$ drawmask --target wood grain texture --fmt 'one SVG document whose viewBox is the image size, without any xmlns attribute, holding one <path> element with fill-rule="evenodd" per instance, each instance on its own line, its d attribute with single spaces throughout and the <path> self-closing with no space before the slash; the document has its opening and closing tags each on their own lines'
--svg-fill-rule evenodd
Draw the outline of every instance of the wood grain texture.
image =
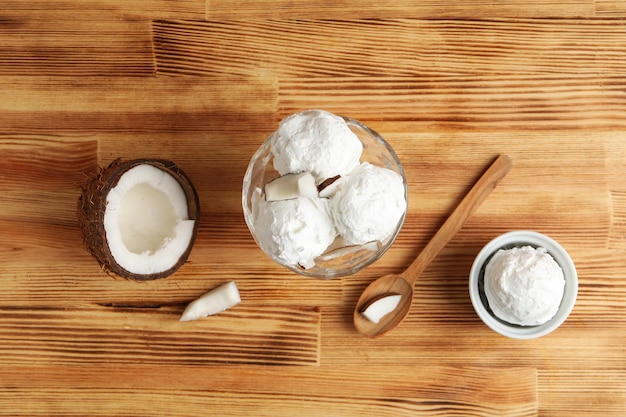
<svg viewBox="0 0 626 417">
<path fill-rule="evenodd" d="M 172 309 L 147 306 L 133 308 L 113 304 L 109 305 L 90 306 L 89 310 L 72 309 L 58 310 L 42 309 L 38 310 L 16 309 L 3 310 L 0 322 L 0 334 L 3 341 L 0 351 L 0 361 L 6 365 L 23 364 L 73 365 L 80 364 L 128 364 L 139 363 L 148 365 L 185 364 L 207 365 L 220 363 L 237 364 L 294 365 L 314 365 L 318 363 L 319 312 L 309 308 L 261 306 L 235 309 L 198 324 L 189 325 L 178 321 L 184 306 Z"/>
<path fill-rule="evenodd" d="M 622 59 L 626 49 L 623 40 L 626 35 L 626 29 L 609 20 L 434 20 L 400 19 L 392 20 L 368 19 L 337 22 L 329 20 L 292 20 L 206 21 L 158 21 L 154 23 L 155 51 L 158 72 L 162 74 L 212 75 L 261 75 L 267 72 L 285 77 L 414 77 L 423 79 L 431 75 L 463 76 L 467 75 L 496 76 L 524 73 L 544 76 L 564 73 L 598 75 L 623 75 Z M 596 48 L 598 36 L 603 39 L 603 49 Z"/>
<path fill-rule="evenodd" d="M 573 1 L 569 0 L 549 2 L 509 0 L 490 2 L 471 0 L 463 2 L 451 2 L 439 0 L 418 1 L 410 0 L 400 2 L 389 0 L 375 1 L 365 1 L 343 0 L 339 1 L 323 0 L 312 3 L 304 0 L 281 0 L 269 2 L 262 0 L 247 0 L 234 2 L 233 0 L 207 0 L 207 16 L 209 20 L 223 20 L 260 17 L 275 20 L 277 16 L 294 19 L 327 18 L 331 16 L 337 19 L 416 17 L 434 19 L 446 18 L 467 19 L 505 17 L 530 17 L 534 18 L 557 17 L 565 17 L 586 18 L 594 16 L 597 2 L 592 0 Z M 611 1 L 606 7 L 619 2 Z"/>
<path fill-rule="evenodd" d="M 581 409 L 585 409 L 588 416 L 599 416 L 605 413 L 619 415 L 622 411 L 622 405 L 626 394 L 624 390 L 626 386 L 623 370 L 616 370 L 598 369 L 591 373 L 577 370 L 559 371 L 547 371 L 539 373 L 539 379 L 543 388 L 537 393 L 542 404 L 546 404 L 541 415 L 552 416 L 558 416 L 570 413 L 574 414 L 579 413 Z M 567 404 L 562 404 L 561 398 L 567 390 L 575 390 L 578 394 Z M 610 387 L 606 384 L 610 381 Z"/>
<path fill-rule="evenodd" d="M 0 416 L 193 416 L 201 415 L 318 416 L 622 416 L 626 414 L 626 148 L 625 7 L 617 1 L 380 2 L 176 0 L 65 0 L 61 2 L 6 0 L 0 18 Z M 352 277 L 327 281 L 302 278 L 272 263 L 254 243 L 244 222 L 240 194 L 243 175 L 251 155 L 284 116 L 308 108 L 320 108 L 360 119 L 389 140 L 405 166 L 409 187 L 409 209 L 405 225 L 393 247 L 376 263 Z M 83 248 L 75 217 L 76 200 L 86 176 L 117 158 L 161 157 L 176 161 L 192 179 L 200 194 L 202 217 L 198 238 L 187 263 L 171 278 L 140 284 L 107 276 Z M 475 255 L 492 237 L 512 229 L 531 229 L 551 235 L 570 252 L 579 273 L 579 295 L 571 316 L 556 332 L 537 340 L 521 341 L 500 337 L 480 322 L 468 298 L 467 277 Z M 419 252 L 493 158 L 504 152 L 514 160 L 513 170 L 418 279 L 412 312 L 402 325 L 379 340 L 360 337 L 352 327 L 352 311 L 359 294 L 375 277 L 402 271 Z M 177 322 L 185 304 L 227 280 L 236 280 L 243 302 L 223 314 L 190 323 Z"/>
<path fill-rule="evenodd" d="M 239 128 L 246 130 L 250 128 L 250 123 L 269 130 L 273 123 L 272 119 L 276 106 L 276 89 L 274 80 L 257 79 L 247 82 L 231 81 L 218 85 L 210 81 L 195 79 L 140 77 L 0 77 L 0 85 L 7 97 L 0 105 L 0 132 L 18 132 L 23 133 L 59 131 L 105 132 L 136 131 L 142 132 L 221 131 L 236 132 Z"/>
<path fill-rule="evenodd" d="M 292 416 L 296 414 L 350 416 L 356 409 L 364 416 L 461 415 L 470 416 L 533 416 L 537 411 L 536 371 L 526 368 L 495 369 L 425 366 L 415 369 L 397 368 L 390 373 L 384 368 L 374 366 L 369 370 L 341 366 L 329 368 L 284 367 L 280 368 L 249 366 L 234 374 L 229 366 L 201 367 L 162 366 L 157 369 L 138 365 L 125 368 L 123 378 L 110 377 L 120 373 L 118 366 L 94 366 L 94 372 L 86 372 L 80 367 L 39 366 L 17 368 L 20 372 L 10 374 L 0 369 L 0 413 L 13 410 L 5 406 L 15 398 L 21 398 L 25 405 L 13 416 L 79 415 L 106 416 L 153 416 L 156 408 L 165 416 L 194 416 L 194 409 L 226 416 L 255 414 L 261 416 Z M 504 387 L 512 380 L 516 381 L 516 389 L 506 393 L 506 401 L 502 402 Z M 467 391 L 466 386 L 481 385 L 480 392 Z M 353 394 L 344 395 L 346 385 L 353 387 Z M 58 377 L 58 382 L 52 385 L 47 381 Z M 56 394 L 70 392 L 70 396 Z M 130 404 L 125 409 L 119 404 Z"/>
<path fill-rule="evenodd" d="M 554 76 L 515 75 L 501 76 L 440 77 L 429 79 L 399 78 L 385 79 L 333 77 L 322 81 L 312 78 L 296 79 L 292 78 L 279 85 L 280 106 L 281 114 L 288 114 L 303 108 L 327 107 L 340 114 L 355 114 L 365 120 L 392 120 L 418 122 L 420 130 L 439 132 L 477 129 L 505 131 L 509 135 L 525 130 L 621 129 L 625 125 L 624 90 L 626 79 L 620 76 L 607 78 L 595 76 L 564 75 Z M 373 91 L 379 104 L 375 106 L 366 103 Z"/>
<path fill-rule="evenodd" d="M 598 16 L 602 16 L 618 18 L 623 18 L 626 14 L 626 4 L 620 1 L 608 0 L 596 0 L 596 10 L 595 14 Z"/>
<path fill-rule="evenodd" d="M 18 0 L 5 0 L 2 5 L 2 14 L 0 18 L 0 29 L 2 33 L 2 45 L 0 49 L 0 75 L 21 75 L 25 76 L 50 75 L 57 76 L 62 75 L 82 77 L 87 76 L 151 76 L 156 72 L 152 51 L 152 40 L 149 28 L 149 19 L 178 18 L 202 19 L 204 15 L 204 1 L 192 0 L 173 1 L 169 0 L 158 0 L 121 2 L 106 0 L 49 2 L 36 0 L 25 3 Z"/>
</svg>

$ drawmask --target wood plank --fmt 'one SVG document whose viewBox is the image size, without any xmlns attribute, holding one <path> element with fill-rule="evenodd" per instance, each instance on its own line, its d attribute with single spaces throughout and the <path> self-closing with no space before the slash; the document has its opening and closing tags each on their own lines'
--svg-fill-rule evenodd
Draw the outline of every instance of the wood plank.
<svg viewBox="0 0 626 417">
<path fill-rule="evenodd" d="M 81 309 L 1 309 L 0 336 L 3 342 L 0 348 L 0 362 L 5 366 L 32 364 L 66 365 L 99 364 L 205 365 L 216 364 L 318 365 L 320 316 L 318 310 L 305 307 L 279 307 L 268 305 L 261 308 L 241 305 L 221 314 L 207 319 L 183 323 L 178 321 L 185 305 L 174 308 L 131 308 L 104 305 L 99 308 Z"/>
<path fill-rule="evenodd" d="M 617 303 L 620 313 L 604 316 L 598 310 L 578 316 L 578 303 L 570 317 L 561 327 L 550 334 L 539 339 L 527 340 L 510 339 L 494 332 L 482 323 L 473 311 L 469 300 L 455 306 L 455 295 L 448 295 L 449 304 L 445 306 L 437 302 L 422 305 L 419 288 L 413 311 L 401 325 L 381 338 L 372 340 L 356 334 L 352 324 L 350 307 L 340 308 L 328 307 L 324 309 L 324 318 L 322 322 L 322 353 L 321 362 L 329 366 L 335 365 L 358 366 L 364 362 L 390 366 L 402 363 L 408 367 L 417 367 L 424 364 L 456 366 L 515 367 L 535 367 L 539 369 L 585 369 L 592 373 L 594 369 L 604 369 L 623 370 L 626 365 L 624 350 L 626 324 L 623 319 L 613 322 L 608 320 L 623 313 L 623 297 Z M 591 314 L 599 314 L 596 322 L 588 322 L 584 319 Z M 427 311 L 436 312 L 438 316 L 435 320 Z"/>
<path fill-rule="evenodd" d="M 274 81 L 259 78 L 251 80 L 233 80 L 220 84 L 206 80 L 188 78 L 108 77 L 0 77 L 0 88 L 5 92 L 7 99 L 0 101 L 0 132 L 30 134 L 41 132 L 66 132 L 77 131 L 91 133 L 101 131 L 125 132 L 222 131 L 234 132 L 273 126 L 273 116 L 276 106 L 276 90 Z"/>
<path fill-rule="evenodd" d="M 607 156 L 607 181 L 612 210 L 611 225 L 609 240 L 609 248 L 617 250 L 626 250 L 626 182 L 622 173 L 621 174 L 626 158 L 626 149 L 622 149 L 623 135 L 618 134 L 605 141 L 605 152 Z"/>
<path fill-rule="evenodd" d="M 69 189 L 68 185 L 76 186 L 85 180 L 84 172 L 89 172 L 95 169 L 97 161 L 98 142 L 92 138 L 81 136 L 69 137 L 50 135 L 22 135 L 2 134 L 0 138 L 0 186 L 4 192 L 15 192 L 46 191 L 50 192 Z"/>
<path fill-rule="evenodd" d="M 610 236 L 610 243 L 609 247 L 612 249 L 617 249 L 626 250 L 626 191 L 620 191 L 611 191 L 612 212 Z"/>
<path fill-rule="evenodd" d="M 26 308 L 30 306 L 41 308 L 97 308 L 102 305 L 152 308 L 175 306 L 181 314 L 183 306 L 207 291 L 229 280 L 235 280 L 246 302 L 261 309 L 266 305 L 286 306 L 299 305 L 314 307 L 324 307 L 330 305 L 341 305 L 343 298 L 340 280 L 322 281 L 300 277 L 273 263 L 257 247 L 233 248 L 222 240 L 210 244 L 210 234 L 203 234 L 199 239 L 188 262 L 174 275 L 165 279 L 142 284 L 111 277 L 104 273 L 93 258 L 82 247 L 82 238 L 75 226 L 41 227 L 34 221 L 6 230 L 12 233 L 31 233 L 30 229 L 38 227 L 42 230 L 39 240 L 28 237 L 3 243 L 0 259 L 2 266 L 0 276 L 0 305 L 9 308 Z M 231 257 L 234 250 L 241 256 L 241 262 L 232 262 Z M 220 243 L 224 244 L 219 251 L 214 250 Z M 2 226 L 10 226 L 10 222 L 2 222 Z"/>
<path fill-rule="evenodd" d="M 223 75 L 257 76 L 267 74 L 284 77 L 418 77 L 476 75 L 492 78 L 505 74 L 555 74 L 622 75 L 626 28 L 616 26 L 612 20 L 427 20 L 411 19 L 341 20 L 253 20 L 230 21 L 155 21 L 153 27 L 158 74 L 218 76 Z M 598 48 L 598 39 L 602 39 L 602 48 Z"/>
<path fill-rule="evenodd" d="M 48 2 L 37 0 L 25 2 L 17 0 L 7 0 L 3 2 L 0 24 L 4 29 L 0 34 L 0 75 L 44 75 L 48 74 L 74 76 L 153 76 L 155 72 L 150 25 L 150 19 L 177 18 L 203 19 L 205 14 L 204 0 L 184 0 L 180 1 L 160 0 L 117 2 L 109 0 Z"/>
<path fill-rule="evenodd" d="M 619 76 L 614 77 L 566 75 L 554 76 L 514 76 L 407 78 L 334 77 L 325 79 L 306 78 L 281 81 L 279 87 L 280 115 L 286 115 L 308 108 L 324 108 L 335 113 L 348 115 L 364 121 L 388 120 L 414 122 L 423 131 L 442 133 L 453 131 L 480 129 L 485 130 L 516 131 L 539 130 L 622 129 L 626 126 L 625 91 L 626 78 Z"/>
<path fill-rule="evenodd" d="M 573 1 L 569 0 L 550 2 L 507 0 L 492 2 L 473 0 L 461 2 L 449 2 L 438 0 L 419 1 L 407 0 L 400 2 L 390 0 L 358 2 L 347 0 L 336 1 L 323 0 L 313 3 L 302 0 L 282 0 L 269 2 L 260 0 L 251 0 L 237 1 L 236 6 L 232 0 L 207 0 L 207 19 L 212 20 L 218 19 L 267 18 L 283 18 L 298 19 L 325 18 L 340 19 L 405 17 L 409 15 L 413 17 L 438 19 L 443 18 L 470 19 L 482 18 L 519 17 L 545 18 L 556 17 L 593 17 L 595 2 L 591 0 Z"/>
<path fill-rule="evenodd" d="M 596 10 L 596 16 L 600 17 L 621 18 L 626 17 L 626 5 L 623 1 L 615 0 L 595 0 Z"/>
<path fill-rule="evenodd" d="M 153 58 L 149 23 L 139 20 L 123 20 L 113 17 L 106 19 L 100 13 L 87 17 L 83 13 L 77 20 L 75 12 L 71 10 L 64 13 L 42 13 L 36 17 L 24 11 L 6 17 L 8 30 L 0 34 L 1 45 L 0 50 L 0 75 L 22 75 L 26 76 L 51 74 L 73 76 L 114 76 L 118 75 L 137 76 L 154 76 L 155 66 Z M 96 36 L 98 41 L 93 41 Z"/>
<path fill-rule="evenodd" d="M 414 367 L 400 366 L 384 367 L 372 366 L 367 369 L 340 366 L 326 367 L 291 367 L 273 368 L 253 366 L 235 370 L 232 366 L 193 367 L 165 366 L 150 368 L 136 365 L 122 368 L 114 366 L 64 367 L 48 366 L 16 367 L 12 373 L 0 368 L 0 415 L 23 416 L 46 416 L 87 414 L 91 416 L 194 416 L 219 411 L 219 415 L 291 416 L 295 415 L 372 416 L 436 416 L 445 415 L 522 417 L 537 415 L 536 370 L 531 368 L 438 367 L 423 365 Z M 15 397 L 22 399 L 20 408 L 15 406 Z M 511 380 L 515 382 L 515 389 L 509 390 Z"/>
<path fill-rule="evenodd" d="M 626 397 L 626 381 L 623 369 L 595 369 L 591 372 L 576 370 L 564 370 L 546 369 L 538 373 L 539 384 L 538 395 L 542 410 L 541 415 L 558 417 L 566 414 L 570 416 L 613 416 L 618 417 L 623 415 L 623 404 Z M 574 397 L 565 393 L 575 392 Z"/>
<path fill-rule="evenodd" d="M 72 16 L 76 20 L 90 20 L 94 22 L 111 20 L 115 18 L 125 18 L 131 20 L 145 20 L 170 18 L 199 19 L 205 16 L 205 0 L 129 0 L 122 2 L 114 0 L 64 0 L 53 3 L 43 0 L 29 0 L 27 4 L 19 0 L 3 0 L 3 15 L 9 17 L 22 16 L 32 20 L 42 20 L 46 17 Z"/>
</svg>

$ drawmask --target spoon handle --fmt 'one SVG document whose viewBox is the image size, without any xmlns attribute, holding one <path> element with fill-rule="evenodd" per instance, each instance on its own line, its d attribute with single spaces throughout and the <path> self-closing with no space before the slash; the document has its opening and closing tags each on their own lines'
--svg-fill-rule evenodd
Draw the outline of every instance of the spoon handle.
<svg viewBox="0 0 626 417">
<path fill-rule="evenodd" d="M 440 251 L 454 236 L 462 227 L 466 221 L 488 196 L 498 183 L 512 168 L 512 161 L 507 155 L 500 155 L 484 173 L 452 213 L 430 241 L 413 262 L 407 269 L 403 275 L 407 282 L 413 284 L 417 278 L 423 271 L 434 259 Z"/>
</svg>

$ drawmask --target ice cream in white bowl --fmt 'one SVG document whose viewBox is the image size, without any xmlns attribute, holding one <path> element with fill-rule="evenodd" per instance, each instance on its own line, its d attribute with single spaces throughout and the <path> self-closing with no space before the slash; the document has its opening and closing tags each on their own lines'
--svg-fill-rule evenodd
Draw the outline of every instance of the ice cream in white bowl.
<svg viewBox="0 0 626 417">
<path fill-rule="evenodd" d="M 570 257 L 563 247 L 548 236 L 532 231 L 514 231 L 496 237 L 481 250 L 475 259 L 470 272 L 470 298 L 475 310 L 483 322 L 494 331 L 509 337 L 519 339 L 529 339 L 543 336 L 555 330 L 566 320 L 573 308 L 577 296 L 578 282 L 576 269 Z"/>
<path fill-rule="evenodd" d="M 332 278 L 353 274 L 380 258 L 393 243 L 403 224 L 407 207 L 407 184 L 402 166 L 390 145 L 376 132 L 356 120 L 340 116 L 321 110 L 307 110 L 287 117 L 280 122 L 277 130 L 270 135 L 253 156 L 244 177 L 242 199 L 245 220 L 252 235 L 260 248 L 274 261 L 302 275 L 321 278 Z"/>
</svg>

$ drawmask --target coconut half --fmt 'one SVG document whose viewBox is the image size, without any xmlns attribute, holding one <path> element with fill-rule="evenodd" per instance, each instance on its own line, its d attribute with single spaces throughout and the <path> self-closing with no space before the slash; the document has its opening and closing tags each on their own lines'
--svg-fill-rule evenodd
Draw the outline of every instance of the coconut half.
<svg viewBox="0 0 626 417">
<path fill-rule="evenodd" d="M 198 195 L 189 178 L 175 163 L 166 160 L 140 159 L 123 162 L 118 159 L 89 179 L 78 201 L 77 214 L 86 247 L 104 269 L 125 278 L 141 281 L 163 278 L 172 274 L 186 262 L 193 246 L 199 226 L 200 208 Z"/>
</svg>

